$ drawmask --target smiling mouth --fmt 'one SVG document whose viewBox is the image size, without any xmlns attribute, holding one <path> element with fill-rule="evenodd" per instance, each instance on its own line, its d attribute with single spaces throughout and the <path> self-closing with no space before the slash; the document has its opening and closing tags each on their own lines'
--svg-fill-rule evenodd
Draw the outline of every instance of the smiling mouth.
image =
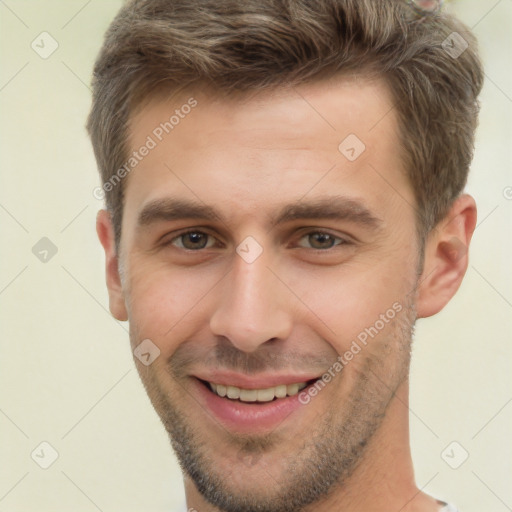
<svg viewBox="0 0 512 512">
<path fill-rule="evenodd" d="M 304 382 L 296 383 L 285 385 L 285 384 L 263 389 L 246 389 L 229 385 L 228 386 L 198 379 L 204 385 L 212 392 L 218 396 L 233 401 L 248 403 L 262 403 L 274 401 L 297 395 L 301 391 L 313 383 L 318 379 L 314 379 Z"/>
</svg>

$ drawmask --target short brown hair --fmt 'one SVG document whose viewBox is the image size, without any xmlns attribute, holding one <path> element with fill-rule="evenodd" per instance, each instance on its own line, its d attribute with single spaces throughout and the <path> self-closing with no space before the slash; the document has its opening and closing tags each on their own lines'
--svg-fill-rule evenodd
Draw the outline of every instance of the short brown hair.
<svg viewBox="0 0 512 512">
<path fill-rule="evenodd" d="M 163 87 L 170 91 L 190 85 L 204 85 L 222 92 L 246 92 L 299 84 L 342 73 L 361 74 L 374 73 L 383 78 L 390 88 L 398 115 L 404 164 L 415 193 L 419 233 L 426 233 L 445 217 L 452 203 L 464 189 L 471 160 L 479 106 L 477 98 L 482 86 L 483 73 L 476 49 L 476 40 L 467 27 L 452 16 L 438 10 L 424 12 L 418 7 L 419 1 L 386 0 L 130 0 L 123 6 L 109 27 L 94 68 L 92 108 L 87 123 L 103 184 L 110 180 L 127 159 L 128 122 L 136 106 Z M 106 204 L 113 217 L 116 245 L 120 242 L 123 205 L 123 183 L 106 191 Z"/>
</svg>

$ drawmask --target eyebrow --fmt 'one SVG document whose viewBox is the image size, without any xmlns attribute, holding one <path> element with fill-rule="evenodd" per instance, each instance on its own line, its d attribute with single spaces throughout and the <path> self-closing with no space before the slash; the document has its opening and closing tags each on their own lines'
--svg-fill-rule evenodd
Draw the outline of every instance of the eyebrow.
<svg viewBox="0 0 512 512">
<path fill-rule="evenodd" d="M 271 220 L 272 224 L 277 224 L 304 219 L 327 219 L 348 221 L 362 225 L 369 228 L 375 229 L 381 226 L 382 220 L 377 217 L 360 201 L 342 196 L 331 196 L 310 201 L 301 201 L 287 205 Z"/>
<path fill-rule="evenodd" d="M 189 218 L 206 219 L 224 222 L 224 217 L 214 208 L 198 202 L 171 197 L 169 198 L 158 199 L 148 203 L 139 214 L 137 222 L 138 226 L 146 226 L 161 221 L 168 221 L 179 220 Z"/>
<path fill-rule="evenodd" d="M 382 220 L 374 215 L 361 201 L 343 196 L 329 196 L 307 201 L 299 201 L 286 205 L 275 215 L 271 215 L 268 219 L 271 225 L 280 224 L 296 220 L 311 219 L 322 219 L 341 220 L 356 223 L 371 229 L 378 229 L 382 224 Z M 203 203 L 177 198 L 168 197 L 151 201 L 140 212 L 137 222 L 138 227 L 148 226 L 157 222 L 187 219 L 202 219 L 227 223 L 227 218 L 215 208 Z"/>
</svg>

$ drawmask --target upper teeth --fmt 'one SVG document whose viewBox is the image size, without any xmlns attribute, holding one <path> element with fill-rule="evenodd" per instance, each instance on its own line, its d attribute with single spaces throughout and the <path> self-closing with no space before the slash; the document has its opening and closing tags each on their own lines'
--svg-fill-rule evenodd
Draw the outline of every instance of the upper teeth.
<svg viewBox="0 0 512 512">
<path fill-rule="evenodd" d="M 210 387 L 218 396 L 225 397 L 232 399 L 238 399 L 245 402 L 265 402 L 272 401 L 275 397 L 282 398 L 295 395 L 307 386 L 306 382 L 287 385 L 279 385 L 274 387 L 263 389 L 245 389 L 230 385 L 226 386 L 209 382 Z"/>
</svg>

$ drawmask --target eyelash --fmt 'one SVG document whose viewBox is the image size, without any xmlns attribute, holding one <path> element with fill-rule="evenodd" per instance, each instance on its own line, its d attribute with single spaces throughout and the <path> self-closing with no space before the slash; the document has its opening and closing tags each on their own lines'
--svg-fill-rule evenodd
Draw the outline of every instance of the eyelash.
<svg viewBox="0 0 512 512">
<path fill-rule="evenodd" d="M 343 245 L 350 245 L 353 243 L 349 240 L 335 235 L 327 231 L 317 230 L 312 230 L 302 234 L 299 238 L 299 241 L 308 236 L 315 234 L 326 235 L 332 238 L 334 242 L 339 241 L 339 242 L 332 246 L 324 249 L 320 249 L 312 247 L 305 247 L 299 246 L 300 248 L 304 248 L 319 252 L 326 252 Z M 163 244 L 167 246 L 171 245 L 179 249 L 191 252 L 199 252 L 210 248 L 212 247 L 207 247 L 196 249 L 188 249 L 185 247 L 176 247 L 173 242 L 180 239 L 185 236 L 191 234 L 198 234 L 205 235 L 212 238 L 216 238 L 211 234 L 198 229 L 196 230 L 190 230 L 183 232 Z"/>
</svg>

